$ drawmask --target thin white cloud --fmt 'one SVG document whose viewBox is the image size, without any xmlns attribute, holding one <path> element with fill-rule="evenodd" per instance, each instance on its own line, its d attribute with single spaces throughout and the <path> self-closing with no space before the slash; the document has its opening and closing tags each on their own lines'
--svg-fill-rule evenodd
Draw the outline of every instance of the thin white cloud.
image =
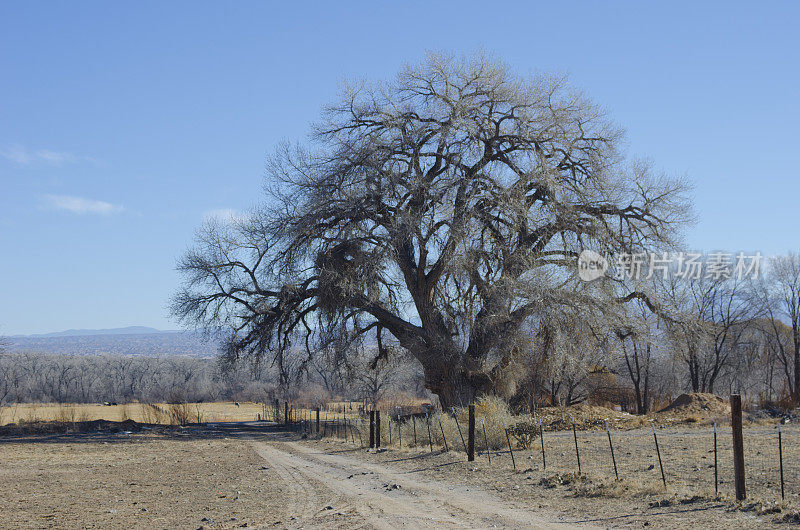
<svg viewBox="0 0 800 530">
<path fill-rule="evenodd" d="M 55 166 L 61 166 L 81 162 L 97 162 L 90 157 L 78 156 L 68 152 L 55 151 L 47 149 L 31 150 L 20 144 L 13 144 L 0 149 L 0 157 L 20 166 L 42 165 Z"/>
<path fill-rule="evenodd" d="M 45 206 L 49 209 L 59 210 L 81 215 L 85 214 L 108 215 L 119 213 L 125 210 L 123 206 L 103 201 L 88 199 L 80 197 L 64 195 L 52 195 L 48 194 L 43 197 Z"/>
</svg>

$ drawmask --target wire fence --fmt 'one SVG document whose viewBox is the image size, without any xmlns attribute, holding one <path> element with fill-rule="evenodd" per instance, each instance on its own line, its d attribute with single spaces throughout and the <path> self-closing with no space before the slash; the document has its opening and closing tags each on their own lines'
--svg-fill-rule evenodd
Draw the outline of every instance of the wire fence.
<svg viewBox="0 0 800 530">
<path fill-rule="evenodd" d="M 524 439 L 510 435 L 508 427 L 490 415 L 475 417 L 474 438 L 474 456 L 478 464 L 536 475 L 545 483 L 578 474 L 588 478 L 618 485 L 635 492 L 666 492 L 680 495 L 729 498 L 734 495 L 733 447 L 730 425 L 684 425 L 624 430 L 568 430 L 536 432 Z M 464 410 L 405 416 L 391 416 L 377 412 L 378 421 L 372 421 L 372 445 L 370 445 L 370 419 L 368 413 L 321 413 L 318 424 L 316 410 L 288 406 L 290 426 L 305 436 L 339 440 L 357 447 L 417 452 L 449 452 L 452 456 L 467 459 L 469 425 Z M 746 425 L 744 429 L 744 455 L 748 498 L 766 501 L 785 500 L 790 503 L 800 503 L 800 426 L 775 422 Z"/>
</svg>

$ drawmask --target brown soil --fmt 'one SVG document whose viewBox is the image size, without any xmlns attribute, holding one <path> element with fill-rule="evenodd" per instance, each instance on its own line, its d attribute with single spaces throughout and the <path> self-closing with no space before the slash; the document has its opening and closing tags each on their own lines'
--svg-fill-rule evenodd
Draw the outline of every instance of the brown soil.
<svg viewBox="0 0 800 530">
<path fill-rule="evenodd" d="M 573 419 L 577 429 L 582 430 L 605 428 L 606 421 L 610 428 L 632 428 L 642 426 L 647 420 L 643 417 L 613 410 L 606 407 L 591 405 L 582 403 L 568 407 L 546 407 L 538 409 L 536 416 L 542 420 L 543 428 L 547 431 L 571 430 Z"/>
<path fill-rule="evenodd" d="M 0 441 L 0 473 L 3 493 L 0 497 L 0 528 L 100 528 L 104 529 L 153 528 L 226 528 L 274 522 L 283 509 L 281 493 L 287 488 L 282 482 L 272 481 L 262 468 L 264 462 L 245 442 L 235 439 L 139 434 L 125 434 L 121 432 L 58 436 L 48 435 Z"/>
<path fill-rule="evenodd" d="M 689 394 L 682 394 L 669 405 L 656 413 L 678 419 L 696 418 L 697 419 L 705 419 L 730 415 L 730 406 L 728 402 L 722 398 L 713 394 L 707 393 L 693 393 Z"/>
<path fill-rule="evenodd" d="M 783 432 L 787 504 L 776 503 L 775 429 L 756 425 L 745 429 L 745 446 L 750 504 L 739 506 L 731 500 L 730 434 L 720 429 L 720 496 L 713 495 L 712 437 L 708 429 L 676 427 L 657 429 L 668 488 L 663 490 L 650 429 L 612 431 L 620 480 L 614 480 L 606 432 L 578 432 L 583 474 L 576 475 L 575 443 L 571 432 L 546 432 L 547 468 L 543 468 L 538 444 L 530 451 L 514 451 L 516 471 L 507 452 L 493 452 L 491 464 L 484 452 L 473 462 L 466 462 L 463 452 L 399 448 L 397 443 L 377 453 L 363 450 L 357 442 L 300 440 L 296 434 L 264 432 L 264 424 L 243 427 L 213 426 L 155 433 L 93 433 L 0 439 L 0 473 L 5 483 L 0 501 L 0 527 L 69 528 L 230 528 L 244 526 L 287 528 L 576 527 L 761 528 L 768 524 L 794 520 L 800 481 L 800 427 L 788 424 Z"/>
<path fill-rule="evenodd" d="M 666 407 L 656 412 L 645 415 L 637 415 L 613 410 L 606 407 L 583 403 L 567 407 L 544 407 L 537 410 L 536 416 L 541 419 L 545 431 L 571 431 L 573 418 L 577 430 L 604 430 L 607 422 L 610 429 L 635 429 L 651 425 L 664 426 L 679 424 L 709 425 L 715 420 L 721 425 L 729 425 L 730 405 L 726 400 L 713 394 L 705 393 L 683 394 Z"/>
</svg>

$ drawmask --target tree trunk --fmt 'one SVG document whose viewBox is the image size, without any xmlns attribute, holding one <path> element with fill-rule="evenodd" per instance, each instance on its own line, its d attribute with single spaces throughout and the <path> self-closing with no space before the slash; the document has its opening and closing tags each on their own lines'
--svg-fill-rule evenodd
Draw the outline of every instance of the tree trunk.
<svg viewBox="0 0 800 530">
<path fill-rule="evenodd" d="M 442 409 L 446 410 L 452 407 L 458 407 L 465 406 L 473 402 L 479 391 L 458 366 L 454 366 L 444 367 L 440 366 L 438 367 L 425 367 L 424 371 L 425 375 L 425 385 L 430 391 L 438 396 Z"/>
<path fill-rule="evenodd" d="M 699 363 L 697 359 L 695 354 L 691 354 L 688 364 L 689 369 L 692 392 L 696 393 L 700 391 L 700 384 Z"/>
<path fill-rule="evenodd" d="M 457 360 L 448 362 L 447 358 L 441 356 L 434 359 L 427 357 L 423 364 L 425 387 L 437 396 L 443 409 L 466 406 L 474 402 L 475 398 L 491 392 L 491 381 L 484 374 L 468 375 L 461 362 Z"/>
<path fill-rule="evenodd" d="M 794 356 L 794 384 L 793 399 L 796 404 L 800 403 L 800 329 L 798 329 L 798 324 L 795 320 L 793 323 L 793 334 Z"/>
</svg>

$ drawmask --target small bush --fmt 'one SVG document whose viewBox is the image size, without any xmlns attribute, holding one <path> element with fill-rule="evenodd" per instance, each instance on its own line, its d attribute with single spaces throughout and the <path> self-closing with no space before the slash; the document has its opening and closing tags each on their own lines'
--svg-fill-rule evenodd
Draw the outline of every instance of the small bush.
<svg viewBox="0 0 800 530">
<path fill-rule="evenodd" d="M 182 402 L 184 403 L 173 403 L 169 404 L 169 414 L 172 420 L 172 424 L 186 425 L 191 422 L 192 416 L 192 412 L 188 403 Z"/>
<path fill-rule="evenodd" d="M 539 428 L 531 421 L 522 420 L 515 423 L 508 428 L 509 435 L 517 442 L 517 445 L 523 449 L 529 449 L 538 436 L 539 434 Z"/>
</svg>

